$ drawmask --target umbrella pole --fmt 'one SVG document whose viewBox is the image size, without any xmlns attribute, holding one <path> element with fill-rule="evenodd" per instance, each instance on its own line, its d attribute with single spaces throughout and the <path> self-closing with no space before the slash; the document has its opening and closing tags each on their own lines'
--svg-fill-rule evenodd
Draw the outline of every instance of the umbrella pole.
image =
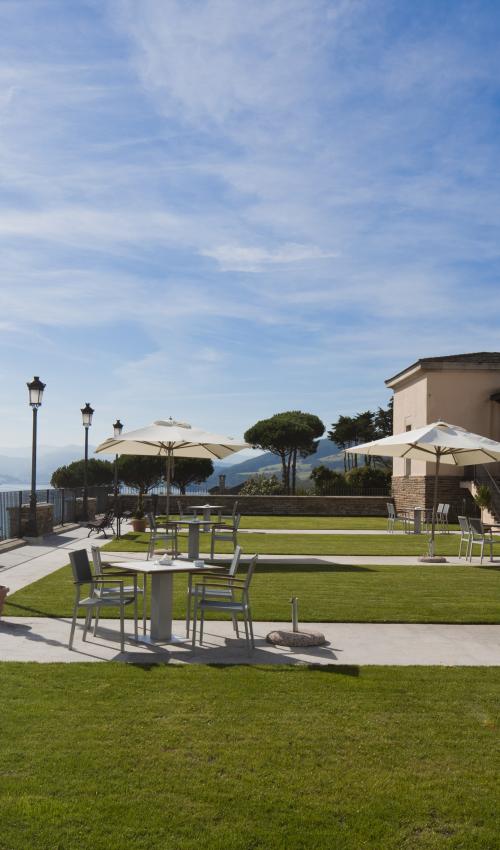
<svg viewBox="0 0 500 850">
<path fill-rule="evenodd" d="M 170 501 L 171 479 L 171 467 L 172 455 L 170 447 L 168 450 L 166 468 L 166 481 L 167 485 L 166 500 L 166 521 L 169 522 L 170 510 Z"/>
<path fill-rule="evenodd" d="M 432 515 L 431 534 L 429 544 L 429 556 L 434 558 L 435 538 L 435 531 L 437 511 L 438 485 L 440 458 L 441 453 L 438 449 L 436 456 L 436 464 L 434 484 L 433 504 Z"/>
</svg>

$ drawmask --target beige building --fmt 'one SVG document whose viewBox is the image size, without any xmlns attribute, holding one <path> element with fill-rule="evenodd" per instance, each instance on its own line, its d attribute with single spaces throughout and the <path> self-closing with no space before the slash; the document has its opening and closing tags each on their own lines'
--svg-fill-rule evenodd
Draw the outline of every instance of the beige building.
<svg viewBox="0 0 500 850">
<path fill-rule="evenodd" d="M 441 357 L 423 358 L 384 382 L 394 393 L 394 417 L 393 432 L 398 433 L 420 427 L 440 419 L 455 425 L 459 425 L 475 433 L 500 441 L 500 352 L 483 352 Z M 419 461 L 395 459 L 393 471 L 393 493 L 397 509 L 412 508 L 419 504 L 430 507 L 432 503 L 432 480 L 434 465 Z M 471 468 L 444 467 L 440 479 L 440 500 L 450 502 L 453 515 L 472 508 L 470 495 L 462 482 L 473 479 L 475 473 Z M 476 478 L 487 483 L 489 474 L 500 478 L 500 464 L 493 464 L 475 472 Z"/>
</svg>

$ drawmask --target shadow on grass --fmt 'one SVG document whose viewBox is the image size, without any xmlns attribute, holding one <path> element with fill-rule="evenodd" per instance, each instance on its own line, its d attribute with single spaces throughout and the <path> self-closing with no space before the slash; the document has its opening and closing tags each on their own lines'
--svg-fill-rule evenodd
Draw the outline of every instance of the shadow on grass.
<svg viewBox="0 0 500 850">
<path fill-rule="evenodd" d="M 322 572 L 356 572 L 363 573 L 376 571 L 366 566 L 329 563 L 322 561 L 317 562 L 304 564 L 299 563 L 295 564 L 291 563 L 285 564 L 263 564 L 259 563 L 257 568 L 259 573 L 286 573 L 309 572 L 313 573 Z M 246 571 L 243 563 L 242 574 Z"/>
<path fill-rule="evenodd" d="M 270 673 L 275 675 L 288 673 L 299 670 L 307 672 L 317 672 L 341 675 L 356 678 L 360 676 L 360 668 L 356 665 L 346 665 L 322 664 L 302 662 L 295 664 L 289 661 L 281 663 L 265 664 L 261 662 L 253 663 L 242 659 L 241 663 L 237 662 L 232 663 L 214 662 L 202 663 L 198 665 L 217 671 L 224 671 L 233 669 L 237 667 L 253 667 L 264 673 Z M 128 665 L 147 673 L 151 672 L 153 668 L 163 668 L 168 665 L 152 658 L 151 661 L 127 661 Z M 186 664 L 181 666 L 175 666 L 175 670 L 189 670 L 194 665 Z"/>
</svg>

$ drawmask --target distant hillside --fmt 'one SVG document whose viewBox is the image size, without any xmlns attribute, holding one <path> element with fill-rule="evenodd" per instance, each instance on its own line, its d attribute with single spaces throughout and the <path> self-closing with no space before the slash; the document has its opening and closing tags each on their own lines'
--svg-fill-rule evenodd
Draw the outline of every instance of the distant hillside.
<svg viewBox="0 0 500 850">
<path fill-rule="evenodd" d="M 0 484 L 25 485 L 31 480 L 31 448 L 25 448 L 13 450 L 0 448 Z M 42 446 L 38 448 L 37 467 L 37 482 L 48 483 L 55 469 L 61 466 L 83 458 L 83 446 L 69 445 L 60 448 L 46 447 Z M 93 447 L 89 447 L 89 457 L 93 452 Z"/>
<path fill-rule="evenodd" d="M 257 474 L 276 475 L 281 479 L 281 463 L 279 457 L 269 452 L 266 452 L 234 465 L 221 467 L 215 464 L 215 472 L 207 481 L 207 487 L 217 486 L 218 478 L 221 473 L 226 475 L 226 487 L 232 487 L 243 482 L 248 478 Z M 336 444 L 325 438 L 319 441 L 317 452 L 304 460 L 298 459 L 297 469 L 298 479 L 308 479 L 313 467 L 323 464 L 329 468 L 340 471 L 344 470 L 343 454 Z"/>
</svg>

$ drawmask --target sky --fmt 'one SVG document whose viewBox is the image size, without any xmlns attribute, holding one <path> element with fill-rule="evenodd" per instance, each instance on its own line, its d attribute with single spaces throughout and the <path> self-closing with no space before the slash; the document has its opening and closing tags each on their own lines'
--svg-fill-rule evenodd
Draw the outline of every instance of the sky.
<svg viewBox="0 0 500 850">
<path fill-rule="evenodd" d="M 32 426 L 26 384 L 36 373 L 47 385 L 39 420 L 40 443 L 55 446 L 83 442 L 80 408 L 88 401 L 96 409 L 90 438 L 93 445 L 110 435 L 117 416 L 128 430 L 168 416 L 238 438 L 260 418 L 294 408 L 318 414 L 328 427 L 337 417 L 386 404 L 390 396 L 383 381 L 422 356 L 500 350 L 499 209 L 500 6 L 492 0 L 198 0 L 0 0 L 0 446 L 30 445 Z"/>
</svg>

